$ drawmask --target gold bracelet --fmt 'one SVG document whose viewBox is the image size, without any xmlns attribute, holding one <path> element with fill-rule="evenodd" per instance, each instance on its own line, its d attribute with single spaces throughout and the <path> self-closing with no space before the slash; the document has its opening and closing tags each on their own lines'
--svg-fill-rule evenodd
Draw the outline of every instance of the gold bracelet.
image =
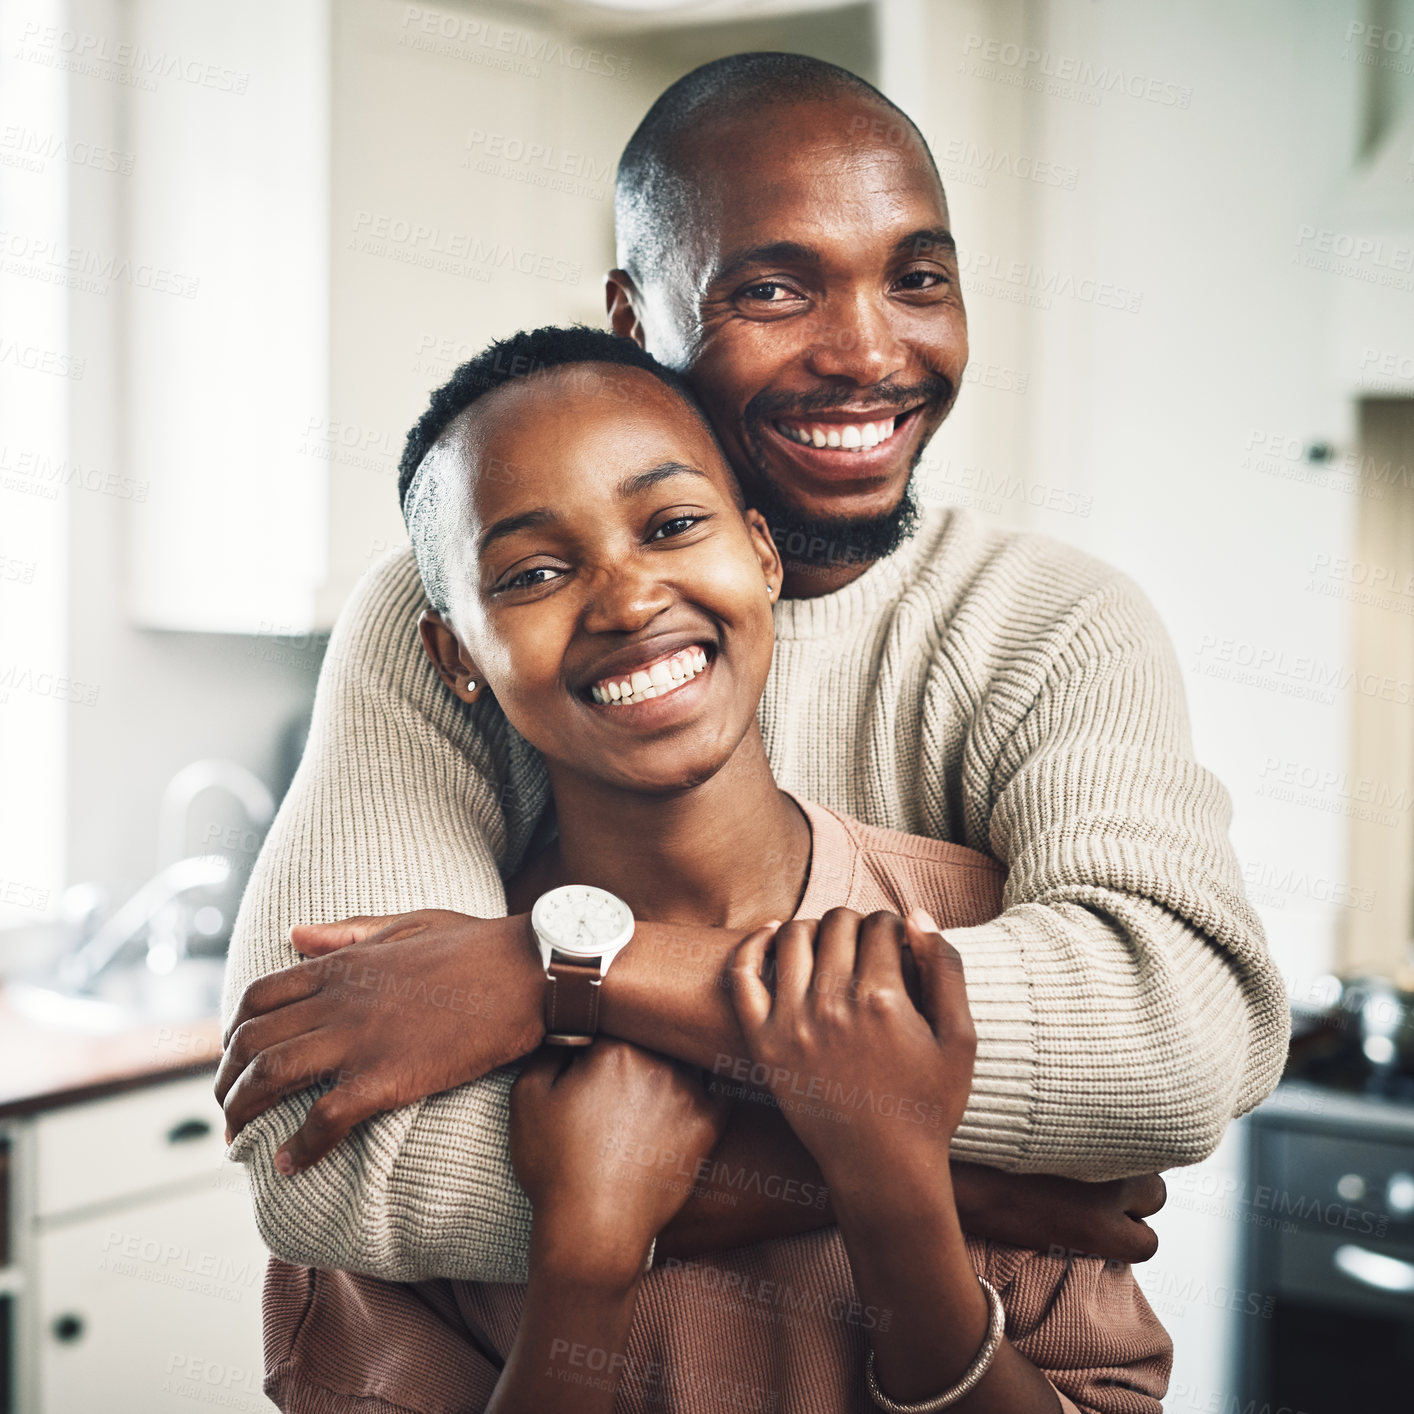
<svg viewBox="0 0 1414 1414">
<path fill-rule="evenodd" d="M 988 1332 L 978 1353 L 966 1371 L 950 1389 L 937 1396 L 922 1402 L 907 1404 L 894 1401 L 882 1392 L 876 1380 L 874 1350 L 869 1350 L 866 1368 L 869 1394 L 877 1407 L 889 1414 L 934 1414 L 951 1406 L 971 1392 L 986 1374 L 1002 1342 L 1005 1331 L 1005 1313 L 999 1295 L 993 1286 L 982 1277 L 977 1278 L 989 1302 L 990 1318 Z"/>
</svg>

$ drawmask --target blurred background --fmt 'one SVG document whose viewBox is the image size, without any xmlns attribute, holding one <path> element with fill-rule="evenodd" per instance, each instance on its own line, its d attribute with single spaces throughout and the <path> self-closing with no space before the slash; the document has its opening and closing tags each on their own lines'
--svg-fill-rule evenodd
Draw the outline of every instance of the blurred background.
<svg viewBox="0 0 1414 1414">
<path fill-rule="evenodd" d="M 612 188 L 618 150 L 661 88 L 702 61 L 748 48 L 797 50 L 847 65 L 912 114 L 940 163 L 960 248 L 974 352 L 962 398 L 919 469 L 926 497 L 1079 545 L 1134 576 L 1159 607 L 1185 668 L 1197 751 L 1233 794 L 1235 842 L 1290 992 L 1297 1033 L 1287 1083 L 1202 1166 L 1170 1174 L 1160 1253 L 1138 1277 L 1177 1345 L 1170 1410 L 1383 1410 L 1414 1371 L 1414 336 L 1414 0 L 1124 0 L 887 0 L 843 5 L 653 1 L 409 5 L 388 0 L 0 0 L 0 1243 L 0 1411 L 262 1409 L 258 1304 L 264 1257 L 211 1095 L 220 968 L 242 882 L 297 761 L 328 631 L 360 573 L 403 535 L 393 476 L 405 431 L 452 368 L 490 339 L 539 322 L 602 321 L 602 272 L 612 264 Z"/>
</svg>

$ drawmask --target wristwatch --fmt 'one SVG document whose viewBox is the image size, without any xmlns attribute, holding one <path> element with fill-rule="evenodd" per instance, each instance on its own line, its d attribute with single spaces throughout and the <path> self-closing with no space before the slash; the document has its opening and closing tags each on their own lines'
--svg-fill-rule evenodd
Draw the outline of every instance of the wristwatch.
<svg viewBox="0 0 1414 1414">
<path fill-rule="evenodd" d="M 600 988 L 608 968 L 633 935 L 635 919 L 628 905 L 614 894 L 592 885 L 565 885 L 540 895 L 531 910 L 531 922 L 546 973 L 544 1015 L 546 1044 L 580 1046 L 589 1045 L 597 1032 Z"/>
</svg>

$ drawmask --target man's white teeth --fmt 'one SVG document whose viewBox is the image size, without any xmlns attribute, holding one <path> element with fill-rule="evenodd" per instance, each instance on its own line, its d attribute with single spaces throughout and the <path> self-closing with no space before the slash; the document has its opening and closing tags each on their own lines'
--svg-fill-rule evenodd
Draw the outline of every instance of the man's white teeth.
<svg viewBox="0 0 1414 1414">
<path fill-rule="evenodd" d="M 609 704 L 620 703 L 627 704 L 638 703 L 670 692 L 693 678 L 707 666 L 707 655 L 702 649 L 693 646 L 631 673 L 626 680 L 607 679 L 591 686 L 590 695 L 595 702 Z"/>
<path fill-rule="evenodd" d="M 790 439 L 802 444 L 818 448 L 869 449 L 888 439 L 894 432 L 895 419 L 890 419 L 872 423 L 835 423 L 801 426 L 784 422 L 776 422 L 777 429 Z"/>
</svg>

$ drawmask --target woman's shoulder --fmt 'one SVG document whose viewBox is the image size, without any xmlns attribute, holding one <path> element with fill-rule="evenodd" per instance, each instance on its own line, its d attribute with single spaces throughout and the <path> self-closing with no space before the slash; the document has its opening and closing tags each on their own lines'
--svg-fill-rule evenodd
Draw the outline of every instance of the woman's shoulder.
<svg viewBox="0 0 1414 1414">
<path fill-rule="evenodd" d="M 1001 909 L 1006 870 L 995 858 L 966 846 L 870 824 L 813 802 L 799 801 L 813 827 L 812 876 L 828 873 L 840 895 L 829 906 L 845 906 L 864 913 L 882 909 L 904 914 L 916 907 L 924 907 L 942 927 L 964 927 L 991 920 Z M 822 888 L 808 891 L 817 907 L 822 903 Z"/>
</svg>

